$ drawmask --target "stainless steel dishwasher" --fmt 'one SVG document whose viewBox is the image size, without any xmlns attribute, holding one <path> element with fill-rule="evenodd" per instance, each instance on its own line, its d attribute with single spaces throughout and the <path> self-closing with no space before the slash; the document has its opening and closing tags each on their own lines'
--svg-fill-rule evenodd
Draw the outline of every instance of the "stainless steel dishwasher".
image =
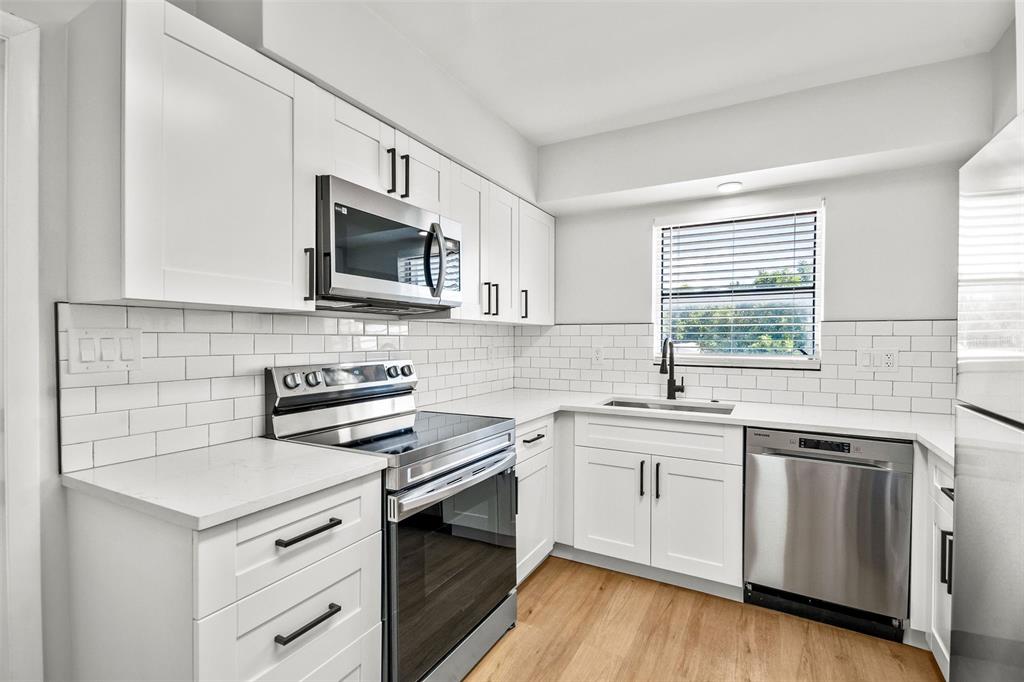
<svg viewBox="0 0 1024 682">
<path fill-rule="evenodd" d="M 906 442 L 747 427 L 746 432 L 744 558 L 744 601 L 901 642 L 905 621 L 909 614 L 909 585 L 913 444 Z"/>
</svg>

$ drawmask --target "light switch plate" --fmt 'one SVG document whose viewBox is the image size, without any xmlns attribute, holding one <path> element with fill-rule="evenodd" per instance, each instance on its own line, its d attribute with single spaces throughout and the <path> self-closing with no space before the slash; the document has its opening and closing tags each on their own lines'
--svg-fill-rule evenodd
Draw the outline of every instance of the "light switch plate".
<svg viewBox="0 0 1024 682">
<path fill-rule="evenodd" d="M 142 329 L 108 329 L 89 328 L 68 330 L 68 370 L 71 374 L 131 370 L 141 369 L 142 361 Z"/>
</svg>

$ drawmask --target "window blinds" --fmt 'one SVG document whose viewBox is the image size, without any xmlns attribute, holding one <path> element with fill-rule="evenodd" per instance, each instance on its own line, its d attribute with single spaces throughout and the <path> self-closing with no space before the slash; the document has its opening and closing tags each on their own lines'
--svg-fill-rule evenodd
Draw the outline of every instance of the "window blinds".
<svg viewBox="0 0 1024 682">
<path fill-rule="evenodd" d="M 819 265 L 817 247 L 817 212 L 811 211 L 701 224 L 661 227 L 660 239 L 660 338 L 671 337 L 676 343 L 676 353 L 731 356 L 814 356 L 816 352 L 815 334 L 816 288 Z"/>
</svg>

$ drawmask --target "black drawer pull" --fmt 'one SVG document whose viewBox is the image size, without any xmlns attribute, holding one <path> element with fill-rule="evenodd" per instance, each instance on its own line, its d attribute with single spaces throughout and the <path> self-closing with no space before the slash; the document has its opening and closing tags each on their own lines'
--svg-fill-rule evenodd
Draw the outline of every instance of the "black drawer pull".
<svg viewBox="0 0 1024 682">
<path fill-rule="evenodd" d="M 948 586 L 949 582 L 948 571 L 949 564 L 948 557 L 948 550 L 949 540 L 952 535 L 952 531 L 940 530 L 940 573 L 939 582 Z"/>
<path fill-rule="evenodd" d="M 522 440 L 524 444 L 531 444 L 545 438 L 545 433 L 541 433 L 536 436 L 532 438 Z"/>
<path fill-rule="evenodd" d="M 660 467 L 661 463 L 657 462 L 655 465 L 655 499 L 660 499 Z"/>
<path fill-rule="evenodd" d="M 278 645 L 286 646 L 299 637 L 341 612 L 341 606 L 334 603 L 329 603 L 327 612 L 317 617 L 288 635 L 276 635 L 274 640 Z"/>
<path fill-rule="evenodd" d="M 343 522 L 340 518 L 331 517 L 327 523 L 321 526 L 291 538 L 287 539 L 277 539 L 275 542 L 276 546 L 286 548 L 324 532 L 342 524 Z"/>
<path fill-rule="evenodd" d="M 954 489 L 951 487 L 940 487 L 940 491 L 951 501 L 955 501 L 954 498 Z"/>
<path fill-rule="evenodd" d="M 640 460 L 640 488 L 639 493 L 641 498 L 645 495 L 644 480 L 644 476 L 645 460 Z"/>
</svg>

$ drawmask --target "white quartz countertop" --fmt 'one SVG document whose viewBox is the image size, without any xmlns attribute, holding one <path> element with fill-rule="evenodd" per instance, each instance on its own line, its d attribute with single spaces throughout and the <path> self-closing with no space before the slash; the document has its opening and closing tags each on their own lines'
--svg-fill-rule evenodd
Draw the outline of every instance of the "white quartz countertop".
<svg viewBox="0 0 1024 682">
<path fill-rule="evenodd" d="M 733 424 L 766 428 L 795 429 L 848 435 L 909 440 L 916 440 L 952 465 L 953 460 L 954 418 L 950 415 L 936 415 L 920 413 L 755 403 L 730 401 L 736 407 L 731 414 L 666 411 L 634 408 L 602 406 L 613 397 L 630 400 L 656 401 L 656 399 L 634 396 L 614 396 L 604 393 L 591 393 L 529 389 L 511 389 L 432 405 L 426 409 L 437 411 L 513 418 L 520 424 L 561 411 L 590 412 L 629 415 L 644 415 L 659 418 Z"/>
<path fill-rule="evenodd" d="M 188 528 L 199 530 L 225 523 L 272 506 L 380 471 L 386 467 L 386 458 L 345 452 L 330 448 L 259 438 L 245 440 L 95 468 L 62 475 L 63 486 L 91 494 Z"/>
</svg>

